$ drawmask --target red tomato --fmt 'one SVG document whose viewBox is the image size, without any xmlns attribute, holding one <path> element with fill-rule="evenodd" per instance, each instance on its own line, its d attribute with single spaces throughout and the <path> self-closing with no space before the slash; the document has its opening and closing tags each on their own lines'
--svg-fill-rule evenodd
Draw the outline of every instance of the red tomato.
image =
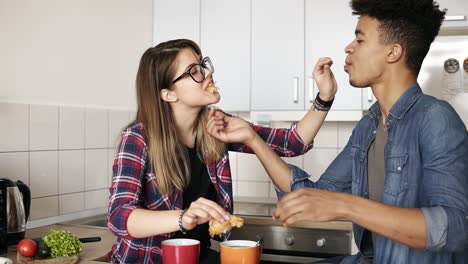
<svg viewBox="0 0 468 264">
<path fill-rule="evenodd" d="M 36 254 L 37 250 L 37 246 L 36 242 L 30 239 L 24 239 L 20 241 L 17 246 L 17 250 L 19 254 L 25 257 L 34 257 Z"/>
</svg>

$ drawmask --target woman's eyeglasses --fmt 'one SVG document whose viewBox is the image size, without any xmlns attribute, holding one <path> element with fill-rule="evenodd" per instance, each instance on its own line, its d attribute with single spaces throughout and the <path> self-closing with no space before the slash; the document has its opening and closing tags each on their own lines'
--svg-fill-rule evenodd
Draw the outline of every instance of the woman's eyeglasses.
<svg viewBox="0 0 468 264">
<path fill-rule="evenodd" d="M 171 85 L 183 78 L 187 75 L 191 75 L 190 76 L 195 82 L 200 83 L 204 81 L 205 79 L 205 69 L 209 70 L 212 73 L 214 73 L 214 68 L 212 63 L 209 57 L 206 57 L 202 59 L 201 63 L 197 64 L 194 64 L 187 69 L 187 70 L 174 80 L 171 83 Z"/>
</svg>

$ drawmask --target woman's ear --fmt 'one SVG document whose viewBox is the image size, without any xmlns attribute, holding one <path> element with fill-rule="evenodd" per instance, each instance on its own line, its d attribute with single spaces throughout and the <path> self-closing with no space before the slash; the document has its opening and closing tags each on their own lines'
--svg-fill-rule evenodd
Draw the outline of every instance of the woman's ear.
<svg viewBox="0 0 468 264">
<path fill-rule="evenodd" d="M 394 44 L 392 45 L 391 45 L 387 55 L 387 61 L 391 63 L 396 62 L 401 58 L 402 58 L 403 52 L 402 46 L 399 44 Z"/>
<path fill-rule="evenodd" d="M 176 102 L 178 99 L 173 91 L 172 91 L 168 89 L 163 89 L 160 91 L 160 95 L 163 100 L 167 102 Z"/>
</svg>

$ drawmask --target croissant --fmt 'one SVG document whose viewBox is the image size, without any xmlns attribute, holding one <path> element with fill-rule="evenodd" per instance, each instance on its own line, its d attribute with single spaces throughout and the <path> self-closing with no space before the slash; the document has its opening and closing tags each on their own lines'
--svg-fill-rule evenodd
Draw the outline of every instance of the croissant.
<svg viewBox="0 0 468 264">
<path fill-rule="evenodd" d="M 212 83 L 207 87 L 207 90 L 208 92 L 213 93 L 217 92 L 218 88 Z"/>
<path fill-rule="evenodd" d="M 233 215 L 231 215 L 230 220 L 223 223 L 221 223 L 216 220 L 214 220 L 210 221 L 209 232 L 211 237 L 213 237 L 216 235 L 224 234 L 225 233 L 233 227 L 238 227 L 238 228 L 242 227 L 244 223 L 244 219 L 241 218 Z"/>
</svg>

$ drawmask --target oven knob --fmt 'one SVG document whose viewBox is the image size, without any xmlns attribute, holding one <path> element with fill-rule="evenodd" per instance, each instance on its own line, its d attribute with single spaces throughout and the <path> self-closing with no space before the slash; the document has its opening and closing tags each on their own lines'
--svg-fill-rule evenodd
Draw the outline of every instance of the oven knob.
<svg viewBox="0 0 468 264">
<path fill-rule="evenodd" d="M 326 239 L 325 238 L 321 238 L 316 241 L 316 245 L 319 247 L 321 247 L 325 246 L 326 242 Z"/>
<path fill-rule="evenodd" d="M 285 238 L 285 243 L 290 246 L 294 245 L 294 237 L 290 236 Z"/>
</svg>

